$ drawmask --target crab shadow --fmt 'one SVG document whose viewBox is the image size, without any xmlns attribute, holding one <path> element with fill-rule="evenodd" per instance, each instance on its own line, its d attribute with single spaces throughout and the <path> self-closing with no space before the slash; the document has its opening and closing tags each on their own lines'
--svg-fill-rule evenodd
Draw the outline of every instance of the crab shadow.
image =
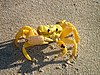
<svg viewBox="0 0 100 75">
<path fill-rule="evenodd" d="M 21 51 L 17 48 L 16 48 L 14 44 L 14 40 L 13 39 L 8 41 L 2 42 L 0 42 L 0 69 L 3 69 L 12 68 L 16 66 L 20 65 L 22 64 L 15 64 L 13 63 L 21 59 L 23 60 L 23 57 Z"/>
<path fill-rule="evenodd" d="M 47 45 L 36 46 L 28 48 L 28 50 L 27 50 L 29 54 L 33 59 L 33 57 L 38 60 L 36 61 L 38 62 L 34 61 L 30 61 L 26 60 L 21 51 L 21 48 L 16 48 L 14 44 L 14 40 L 8 40 L 10 41 L 1 42 L 0 45 L 0 70 L 12 68 L 17 67 L 19 66 L 20 68 L 18 72 L 18 73 L 22 73 L 20 74 L 24 75 L 24 73 L 32 73 L 34 71 L 38 70 L 43 67 L 49 64 L 56 64 L 64 62 L 67 62 L 65 61 L 52 61 L 54 60 L 48 61 L 44 61 L 45 57 L 44 59 L 44 56 L 49 56 L 54 54 L 58 54 L 60 52 L 58 51 L 54 51 L 46 53 L 45 52 L 44 54 L 42 50 L 47 48 L 49 46 Z M 36 64 L 34 65 L 38 65 L 37 66 L 33 66 L 34 62 Z M 19 61 L 23 61 L 21 63 L 17 62 Z"/>
</svg>

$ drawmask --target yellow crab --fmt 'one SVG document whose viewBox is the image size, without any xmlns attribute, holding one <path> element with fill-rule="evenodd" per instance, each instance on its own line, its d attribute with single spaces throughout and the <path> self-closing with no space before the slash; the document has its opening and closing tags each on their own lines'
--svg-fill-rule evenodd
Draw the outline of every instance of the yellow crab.
<svg viewBox="0 0 100 75">
<path fill-rule="evenodd" d="M 16 46 L 18 46 L 17 43 L 19 38 L 21 37 L 27 40 L 24 44 L 22 50 L 22 51 L 24 55 L 28 60 L 32 60 L 31 58 L 26 51 L 25 47 L 26 48 L 30 46 L 45 44 L 49 44 L 48 43 L 53 41 L 57 43 L 61 48 L 62 52 L 57 56 L 63 56 L 67 54 L 67 49 L 66 44 L 73 44 L 74 46 L 72 52 L 71 58 L 69 58 L 69 60 L 76 56 L 77 52 L 77 43 L 79 42 L 79 38 L 78 33 L 76 29 L 71 23 L 67 22 L 64 20 L 60 21 L 58 24 L 52 25 L 41 25 L 37 28 L 37 32 L 36 30 L 31 28 L 30 26 L 26 26 L 21 28 L 16 35 L 15 40 L 16 38 L 15 42 Z M 69 33 L 71 33 L 72 31 L 75 38 L 73 41 L 73 39 L 65 38 L 67 37 Z"/>
</svg>

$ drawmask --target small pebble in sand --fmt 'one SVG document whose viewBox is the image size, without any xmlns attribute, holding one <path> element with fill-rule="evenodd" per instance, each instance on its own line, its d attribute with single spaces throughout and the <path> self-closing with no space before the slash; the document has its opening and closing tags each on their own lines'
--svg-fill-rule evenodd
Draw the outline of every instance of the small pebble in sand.
<svg viewBox="0 0 100 75">
<path fill-rule="evenodd" d="M 75 69 L 78 73 L 78 68 L 76 68 Z"/>
<path fill-rule="evenodd" d="M 44 70 L 40 68 L 39 71 L 40 72 L 44 72 Z"/>
<path fill-rule="evenodd" d="M 66 63 L 72 66 L 73 66 L 72 62 L 68 61 Z"/>
<path fill-rule="evenodd" d="M 43 58 L 48 59 L 49 59 L 49 56 L 46 56 Z"/>
<path fill-rule="evenodd" d="M 68 67 L 68 64 L 64 63 L 62 64 L 62 68 L 64 68 Z"/>
<path fill-rule="evenodd" d="M 33 60 L 35 64 L 39 62 L 38 61 L 37 59 L 33 59 Z"/>
<path fill-rule="evenodd" d="M 56 69 L 63 69 L 59 66 L 57 66 Z"/>
<path fill-rule="evenodd" d="M 10 29 L 9 27 L 10 31 L 13 31 L 13 28 L 10 27 Z"/>
<path fill-rule="evenodd" d="M 24 73 L 24 75 L 27 75 L 27 73 Z"/>
</svg>

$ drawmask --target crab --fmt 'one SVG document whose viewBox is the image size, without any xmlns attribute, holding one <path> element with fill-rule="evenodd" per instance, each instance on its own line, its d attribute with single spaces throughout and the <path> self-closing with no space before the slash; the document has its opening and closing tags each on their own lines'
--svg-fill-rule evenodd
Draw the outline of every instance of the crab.
<svg viewBox="0 0 100 75">
<path fill-rule="evenodd" d="M 72 51 L 71 57 L 68 59 L 70 60 L 76 57 L 77 53 L 77 45 L 80 40 L 78 33 L 76 29 L 70 22 L 66 22 L 66 20 L 62 20 L 62 21 L 57 22 L 57 24 L 53 25 L 42 25 L 38 26 L 37 30 L 34 29 L 29 26 L 25 26 L 21 28 L 18 32 L 15 37 L 15 43 L 18 48 L 18 44 L 17 43 L 20 37 L 24 38 L 26 40 L 23 46 L 22 51 L 24 55 L 28 60 L 32 60 L 31 58 L 28 54 L 26 50 L 27 47 L 37 45 L 47 44 L 51 42 L 56 42 L 59 47 L 60 45 L 61 49 L 61 53 L 59 53 L 59 55 L 57 57 L 61 56 L 59 57 L 65 56 L 68 52 L 66 44 L 72 44 L 74 45 Z M 72 32 L 73 32 L 74 38 L 74 39 L 67 38 L 67 36 Z"/>
</svg>

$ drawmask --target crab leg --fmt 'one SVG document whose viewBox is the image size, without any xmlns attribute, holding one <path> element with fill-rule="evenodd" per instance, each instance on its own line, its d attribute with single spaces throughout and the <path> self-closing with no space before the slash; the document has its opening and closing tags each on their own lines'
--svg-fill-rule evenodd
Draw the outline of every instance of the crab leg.
<svg viewBox="0 0 100 75">
<path fill-rule="evenodd" d="M 28 30 L 18 30 L 20 31 L 16 34 L 15 39 L 15 44 L 18 48 L 18 44 L 17 43 L 20 37 L 25 38 L 26 38 L 25 32 L 26 33 L 28 33 Z"/>
<path fill-rule="evenodd" d="M 68 52 L 65 44 L 63 41 L 59 40 L 60 41 L 56 42 L 61 48 L 61 53 L 57 56 L 60 57 L 65 56 L 67 53 Z"/>
<path fill-rule="evenodd" d="M 61 22 L 59 23 L 63 29 L 63 30 L 67 28 L 65 27 L 69 27 L 73 28 L 72 32 L 73 31 L 76 42 L 77 44 L 80 40 L 79 35 L 78 36 L 78 31 L 76 29 L 74 25 L 69 22 L 66 22 L 66 20 L 61 20 L 63 21 L 59 21 Z"/>
<path fill-rule="evenodd" d="M 64 38 L 61 40 L 65 42 L 63 43 L 71 44 L 75 45 L 74 46 L 72 50 L 72 54 L 70 58 L 68 59 L 71 60 L 74 56 L 74 59 L 77 53 L 77 44 L 75 40 L 72 40 L 68 38 L 64 39 Z"/>
<path fill-rule="evenodd" d="M 72 33 L 73 28 L 67 28 L 63 30 L 60 36 L 60 39 L 65 38 L 71 31 Z"/>
<path fill-rule="evenodd" d="M 27 52 L 25 48 L 30 47 L 28 46 L 33 46 L 27 42 L 25 42 L 23 46 L 22 51 L 24 55 L 27 59 L 31 61 L 32 60 L 28 53 Z"/>
<path fill-rule="evenodd" d="M 67 24 L 69 27 L 73 27 L 73 31 L 76 42 L 77 44 L 80 40 L 78 33 L 78 32 L 74 26 L 69 22 L 67 22 Z"/>
<path fill-rule="evenodd" d="M 18 42 L 18 39 L 22 36 L 23 33 L 22 33 L 22 31 L 20 31 L 16 34 L 16 36 L 15 36 L 15 44 L 18 47 L 17 41 Z M 25 36 L 23 35 L 23 36 Z"/>
<path fill-rule="evenodd" d="M 65 37 L 71 32 L 72 32 L 73 28 L 67 28 L 64 30 L 63 31 L 61 34 L 60 39 L 66 44 L 73 44 L 74 46 L 72 52 L 72 58 L 76 56 L 77 50 L 77 44 L 75 40 L 71 40 L 71 39 Z"/>
</svg>

